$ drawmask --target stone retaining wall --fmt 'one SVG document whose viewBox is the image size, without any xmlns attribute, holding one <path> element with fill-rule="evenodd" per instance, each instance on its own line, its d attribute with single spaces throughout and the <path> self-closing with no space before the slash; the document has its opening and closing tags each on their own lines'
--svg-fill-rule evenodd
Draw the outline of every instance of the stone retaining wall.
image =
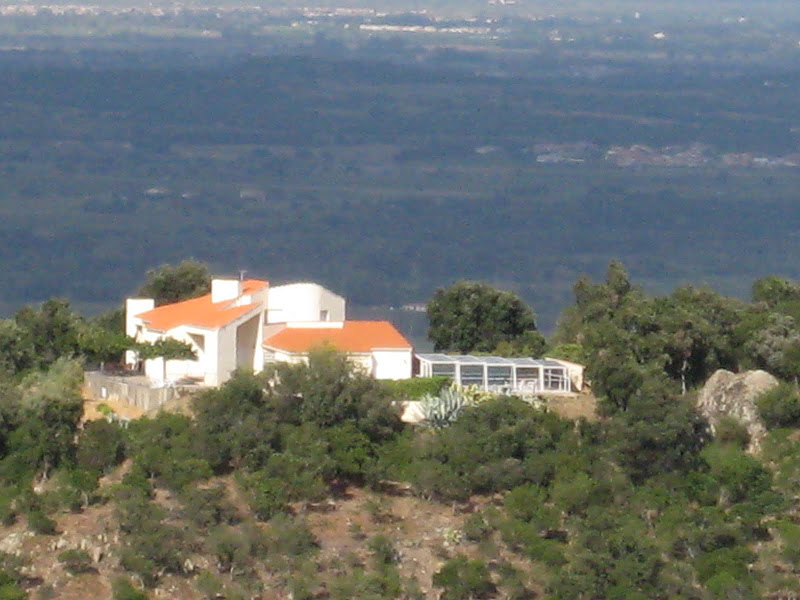
<svg viewBox="0 0 800 600">
<path fill-rule="evenodd" d="M 170 400 L 179 396 L 180 390 L 174 386 L 152 387 L 145 378 L 132 376 L 131 377 L 110 375 L 98 372 L 85 372 L 85 384 L 93 399 L 101 401 L 108 400 L 130 404 L 146 412 L 154 411 Z"/>
</svg>

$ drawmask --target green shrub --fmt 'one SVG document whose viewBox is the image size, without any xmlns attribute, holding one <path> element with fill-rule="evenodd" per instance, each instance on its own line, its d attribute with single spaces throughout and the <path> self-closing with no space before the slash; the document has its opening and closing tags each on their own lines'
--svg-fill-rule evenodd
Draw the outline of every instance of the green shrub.
<svg viewBox="0 0 800 600">
<path fill-rule="evenodd" d="M 797 427 L 800 423 L 800 395 L 794 385 L 784 383 L 762 394 L 756 401 L 759 415 L 768 429 L 783 427 Z"/>
<path fill-rule="evenodd" d="M 224 485 L 220 484 L 209 488 L 186 487 L 181 494 L 184 515 L 196 525 L 204 529 L 224 523 L 232 523 L 236 517 L 236 510 L 226 499 Z"/>
<path fill-rule="evenodd" d="M 57 479 L 59 486 L 56 492 L 55 497 L 59 507 L 76 513 L 99 500 L 98 493 L 100 472 L 93 469 L 77 468 L 59 472 Z"/>
<path fill-rule="evenodd" d="M 347 423 L 326 429 L 325 433 L 329 446 L 328 454 L 333 461 L 333 468 L 335 477 L 340 480 L 354 482 L 359 484 L 364 482 L 370 465 L 373 461 L 373 445 L 365 433 L 358 430 L 353 424 Z"/>
<path fill-rule="evenodd" d="M 240 535 L 246 540 L 249 547 L 251 556 L 256 559 L 263 560 L 268 557 L 269 550 L 269 537 L 261 526 L 256 522 L 252 520 L 248 520 L 243 522 L 239 527 Z"/>
<path fill-rule="evenodd" d="M 716 443 L 710 445 L 702 451 L 702 456 L 709 465 L 710 473 L 719 483 L 726 492 L 728 502 L 733 503 L 749 501 L 754 501 L 758 495 L 767 491 L 771 485 L 771 476 L 768 470 L 757 460 L 739 448 L 731 446 L 724 446 Z"/>
<path fill-rule="evenodd" d="M 271 553 L 292 557 L 301 557 L 315 552 L 317 548 L 317 540 L 304 520 L 283 515 L 278 515 L 270 521 L 270 526 L 267 536 L 267 546 Z"/>
<path fill-rule="evenodd" d="M 581 364 L 586 364 L 588 357 L 588 352 L 584 347 L 577 343 L 562 343 L 547 350 L 547 356 L 552 358 L 561 359 L 574 362 Z"/>
<path fill-rule="evenodd" d="M 395 566 L 384 565 L 371 571 L 358 567 L 347 573 L 334 579 L 331 585 L 331 599 L 336 600 L 349 600 L 353 599 L 374 600 L 387 600 L 399 597 L 403 590 L 403 584 Z M 407 586 L 407 591 L 412 593 L 406 596 L 409 600 L 414 597 L 413 584 Z"/>
<path fill-rule="evenodd" d="M 7 527 L 13 524 L 16 520 L 17 516 L 17 512 L 14 505 L 14 492 L 10 489 L 2 489 L 0 492 L 0 524 Z"/>
<path fill-rule="evenodd" d="M 219 597 L 222 597 L 223 589 L 223 585 L 220 578 L 207 571 L 205 571 L 198 575 L 195 584 L 196 588 L 206 600 L 215 600 Z"/>
<path fill-rule="evenodd" d="M 287 510 L 288 498 L 283 480 L 270 476 L 264 471 L 246 474 L 242 473 L 237 475 L 237 482 L 244 488 L 247 493 L 249 506 L 259 520 L 266 521 Z"/>
<path fill-rule="evenodd" d="M 491 533 L 492 529 L 481 512 L 476 512 L 467 517 L 463 524 L 463 532 L 467 540 L 474 542 L 478 542 L 487 538 Z"/>
<path fill-rule="evenodd" d="M 505 597 L 509 600 L 530 600 L 536 596 L 525 585 L 523 573 L 508 562 L 503 561 L 498 564 L 498 578 L 505 593 Z"/>
<path fill-rule="evenodd" d="M 384 534 L 377 534 L 368 540 L 368 547 L 372 553 L 374 562 L 379 565 L 388 565 L 395 564 L 399 558 L 398 554 L 391 539 Z"/>
<path fill-rule="evenodd" d="M 55 535 L 57 526 L 55 521 L 51 519 L 40 510 L 33 510 L 27 514 L 28 526 L 34 533 L 45 535 Z"/>
<path fill-rule="evenodd" d="M 121 463 L 124 458 L 124 433 L 119 425 L 112 424 L 104 420 L 97 420 L 86 423 L 79 437 L 76 454 L 77 464 L 84 469 L 105 472 Z"/>
<path fill-rule="evenodd" d="M 316 596 L 316 592 L 319 586 L 317 571 L 317 565 L 310 561 L 304 561 L 293 569 L 288 579 L 287 584 L 292 598 L 298 600 L 310 600 Z"/>
<path fill-rule="evenodd" d="M 554 540 L 544 539 L 542 537 L 529 539 L 523 549 L 525 556 L 532 560 L 542 562 L 550 566 L 555 567 L 563 565 L 567 562 L 560 544 Z"/>
<path fill-rule="evenodd" d="M 776 524 L 776 529 L 779 531 L 782 544 L 781 557 L 795 567 L 800 565 L 800 526 L 790 521 L 781 521 Z"/>
<path fill-rule="evenodd" d="M 391 396 L 398 399 L 419 399 L 426 395 L 436 396 L 446 387 L 450 385 L 452 379 L 448 377 L 437 376 L 435 377 L 414 377 L 409 379 L 395 380 L 387 380 L 381 382 L 385 389 L 387 389 Z"/>
<path fill-rule="evenodd" d="M 75 549 L 70 549 L 62 552 L 58 555 L 58 560 L 64 567 L 66 571 L 74 575 L 88 572 L 93 569 L 91 557 L 85 550 Z"/>
<path fill-rule="evenodd" d="M 27 595 L 11 575 L 4 571 L 0 571 L 0 600 L 25 600 Z"/>
<path fill-rule="evenodd" d="M 135 467 L 143 472 L 147 478 L 155 478 L 160 484 L 177 491 L 199 479 L 206 479 L 213 474 L 208 462 L 199 456 L 200 444 L 193 422 L 188 417 L 169 413 L 161 413 L 154 419 L 142 418 L 132 422 L 128 430 L 128 453 L 133 457 Z"/>
<path fill-rule="evenodd" d="M 748 548 L 743 546 L 721 548 L 713 551 L 704 553 L 695 560 L 695 566 L 699 579 L 703 582 L 709 581 L 712 577 L 716 577 L 724 573 L 728 575 L 734 580 L 743 581 L 749 577 L 748 565 L 756 561 L 758 556 Z"/>
<path fill-rule="evenodd" d="M 531 483 L 516 487 L 504 497 L 504 505 L 508 513 L 512 518 L 531 523 L 540 529 L 554 527 L 558 522 L 556 511 L 545 504 L 547 493 L 541 488 Z"/>
<path fill-rule="evenodd" d="M 219 571 L 223 573 L 240 574 L 246 571 L 250 565 L 251 550 L 248 539 L 237 531 L 229 527 L 223 526 L 212 531 L 208 536 L 207 543 L 211 552 L 216 559 Z"/>
<path fill-rule="evenodd" d="M 128 579 L 123 577 L 118 577 L 112 581 L 112 600 L 147 600 L 147 595 L 145 592 L 134 587 Z"/>
<path fill-rule="evenodd" d="M 593 493 L 595 484 L 592 478 L 587 474 L 583 472 L 579 472 L 568 478 L 563 477 L 558 479 L 553 485 L 551 494 L 554 504 L 568 514 L 581 514 L 589 505 L 594 495 Z"/>
<path fill-rule="evenodd" d="M 706 581 L 705 586 L 711 593 L 713 598 L 722 600 L 726 600 L 730 598 L 735 598 L 743 600 L 756 600 L 761 597 L 753 592 L 753 584 L 751 580 L 739 578 L 725 571 L 714 575 Z"/>
<path fill-rule="evenodd" d="M 692 471 L 686 475 L 686 490 L 688 499 L 697 502 L 702 506 L 713 506 L 718 502 L 720 493 L 720 484 L 713 476 L 707 473 L 699 471 Z"/>
<path fill-rule="evenodd" d="M 725 416 L 720 419 L 715 428 L 715 438 L 719 443 L 728 444 L 732 444 L 741 448 L 745 448 L 750 443 L 750 435 L 744 425 L 733 417 Z"/>
<path fill-rule="evenodd" d="M 510 549 L 531 559 L 555 566 L 565 563 L 564 555 L 557 541 L 544 539 L 540 528 L 534 522 L 526 522 L 515 519 L 508 519 L 498 525 L 503 540 Z"/>
<path fill-rule="evenodd" d="M 496 589 L 486 565 L 481 560 L 470 560 L 463 555 L 458 555 L 444 564 L 440 570 L 433 575 L 433 585 L 442 589 L 441 600 L 480 600 L 492 596 Z"/>
<path fill-rule="evenodd" d="M 165 460 L 158 478 L 159 483 L 175 491 L 179 491 L 193 482 L 210 478 L 213 474 L 212 470 L 207 461 L 203 459 L 194 457 L 176 458 L 169 457 Z"/>
<path fill-rule="evenodd" d="M 166 516 L 164 509 L 152 501 L 146 493 L 140 489 L 121 485 L 117 490 L 117 498 L 116 513 L 120 528 L 124 536 L 123 540 L 124 546 L 120 554 L 120 562 L 125 569 L 139 575 L 148 587 L 155 584 L 163 572 L 178 573 L 181 569 L 182 561 L 181 550 L 186 536 L 182 530 L 163 522 Z"/>
</svg>

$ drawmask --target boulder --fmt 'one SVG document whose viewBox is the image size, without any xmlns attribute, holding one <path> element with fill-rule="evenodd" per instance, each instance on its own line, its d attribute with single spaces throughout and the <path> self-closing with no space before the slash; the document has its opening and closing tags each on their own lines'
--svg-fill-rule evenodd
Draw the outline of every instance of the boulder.
<svg viewBox="0 0 800 600">
<path fill-rule="evenodd" d="M 702 415 L 708 420 L 713 432 L 722 417 L 731 417 L 743 425 L 747 430 L 750 436 L 749 452 L 758 452 L 766 430 L 759 417 L 755 401 L 761 394 L 778 385 L 778 380 L 770 374 L 759 369 L 736 374 L 720 368 L 711 376 L 699 393 L 697 399 L 697 406 Z"/>
</svg>

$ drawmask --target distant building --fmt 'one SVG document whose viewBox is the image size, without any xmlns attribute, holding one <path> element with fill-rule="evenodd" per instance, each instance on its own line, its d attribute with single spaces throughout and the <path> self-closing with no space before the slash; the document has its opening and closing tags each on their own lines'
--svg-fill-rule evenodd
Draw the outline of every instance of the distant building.
<svg viewBox="0 0 800 600">
<path fill-rule="evenodd" d="M 126 363 L 129 368 L 142 371 L 154 384 L 190 382 L 208 386 L 218 385 L 229 379 L 234 370 L 241 368 L 260 372 L 266 363 L 303 361 L 315 346 L 328 345 L 348 354 L 354 363 L 376 378 L 397 379 L 411 376 L 412 346 L 388 321 L 346 321 L 346 300 L 316 283 L 299 283 L 270 287 L 266 280 L 213 279 L 211 293 L 197 298 L 157 307 L 153 299 L 133 298 L 126 301 L 126 334 L 138 341 L 151 343 L 163 338 L 172 338 L 189 344 L 196 354 L 195 360 L 164 360 L 160 358 L 141 361 L 134 351 L 126 352 Z"/>
<path fill-rule="evenodd" d="M 412 362 L 413 350 L 412 346 L 389 321 L 340 321 L 321 323 L 286 323 L 269 326 L 264 341 L 265 363 L 288 362 L 297 362 L 306 360 L 310 350 L 326 346 L 347 354 L 354 365 L 377 379 L 404 379 L 412 376 Z"/>
</svg>

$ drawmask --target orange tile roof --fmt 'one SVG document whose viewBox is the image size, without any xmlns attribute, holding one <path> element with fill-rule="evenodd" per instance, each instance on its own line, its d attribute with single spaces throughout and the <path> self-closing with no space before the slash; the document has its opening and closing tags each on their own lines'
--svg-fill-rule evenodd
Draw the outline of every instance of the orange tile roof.
<svg viewBox="0 0 800 600">
<path fill-rule="evenodd" d="M 248 313 L 260 304 L 254 303 L 238 306 L 230 306 L 233 301 L 226 301 L 215 303 L 211 303 L 211 293 L 200 297 L 158 307 L 152 310 L 137 315 L 152 329 L 160 331 L 167 331 L 181 325 L 191 325 L 214 329 L 225 325 Z M 267 286 L 267 282 L 258 280 L 247 280 L 243 282 L 243 294 L 253 293 Z"/>
<path fill-rule="evenodd" d="M 264 341 L 264 345 L 270 347 L 294 353 L 304 353 L 315 347 L 330 345 L 341 352 L 366 353 L 378 348 L 405 349 L 411 349 L 411 345 L 397 330 L 389 321 L 345 321 L 342 327 L 309 328 L 295 327 L 286 327 Z"/>
<path fill-rule="evenodd" d="M 243 294 L 250 294 L 261 290 L 269 285 L 267 281 L 254 279 L 248 279 L 243 282 L 242 286 Z"/>
</svg>

